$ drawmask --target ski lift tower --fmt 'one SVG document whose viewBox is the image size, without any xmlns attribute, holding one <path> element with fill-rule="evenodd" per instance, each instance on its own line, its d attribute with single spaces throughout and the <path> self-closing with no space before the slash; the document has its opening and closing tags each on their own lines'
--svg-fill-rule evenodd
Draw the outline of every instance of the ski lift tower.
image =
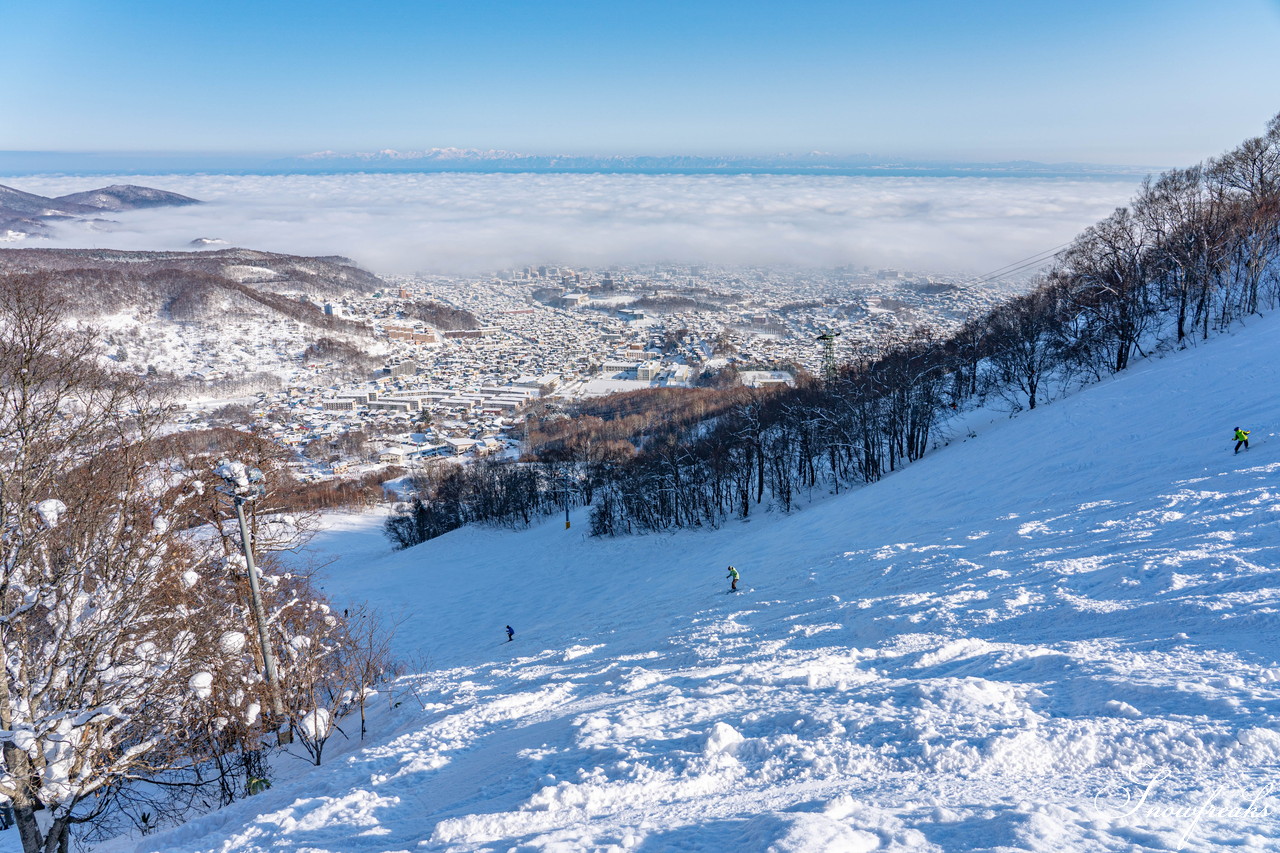
<svg viewBox="0 0 1280 853">
<path fill-rule="evenodd" d="M 829 382 L 834 380 L 837 375 L 837 368 L 835 352 L 835 340 L 842 333 L 839 331 L 826 330 L 815 339 L 823 344 L 823 378 Z"/>
</svg>

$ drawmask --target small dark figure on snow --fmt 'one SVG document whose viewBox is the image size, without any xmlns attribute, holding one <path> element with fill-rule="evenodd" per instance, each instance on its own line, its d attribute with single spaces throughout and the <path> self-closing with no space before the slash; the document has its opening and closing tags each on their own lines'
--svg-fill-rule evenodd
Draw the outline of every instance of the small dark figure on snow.
<svg viewBox="0 0 1280 853">
<path fill-rule="evenodd" d="M 1234 439 L 1236 442 L 1234 453 L 1238 453 L 1242 445 L 1246 451 L 1249 449 L 1248 438 L 1250 431 L 1243 430 L 1236 426 L 1234 433 Z"/>
<path fill-rule="evenodd" d="M 508 636 L 508 642 L 511 642 L 514 638 L 514 629 L 510 625 L 506 625 L 506 632 Z"/>
<path fill-rule="evenodd" d="M 737 591 L 737 586 L 739 579 L 739 573 L 737 569 L 731 565 L 728 568 L 728 573 L 726 577 L 731 579 L 731 587 L 730 591 Z"/>
</svg>

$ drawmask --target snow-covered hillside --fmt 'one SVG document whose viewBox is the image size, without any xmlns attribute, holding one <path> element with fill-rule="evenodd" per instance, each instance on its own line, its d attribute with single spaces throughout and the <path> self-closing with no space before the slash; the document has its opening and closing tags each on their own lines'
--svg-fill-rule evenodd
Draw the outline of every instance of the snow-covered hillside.
<svg viewBox="0 0 1280 853">
<path fill-rule="evenodd" d="M 235 397 L 292 383 L 307 384 L 318 376 L 301 361 L 309 346 L 324 338 L 342 340 L 356 350 L 381 355 L 385 349 L 362 326 L 324 315 L 319 306 L 331 299 L 362 297 L 386 286 L 383 281 L 344 258 L 295 256 L 247 249 L 229 248 L 202 252 L 138 252 L 91 249 L 0 249 L 0 273 L 47 273 L 50 293 L 66 301 L 74 318 L 103 332 L 104 353 L 120 368 L 135 373 L 151 372 L 186 383 L 186 399 Z M 147 201 L 144 192 L 128 196 L 140 205 Z M 108 187 L 123 190 L 147 188 Z"/>
<path fill-rule="evenodd" d="M 645 851 L 1280 850 L 1280 342 L 1280 323 L 1270 318 L 1189 351 L 1142 363 L 1122 376 L 1030 413 L 993 423 L 870 488 L 826 499 L 790 516 L 759 515 L 721 530 L 598 541 L 556 519 L 529 532 L 464 529 L 406 552 L 390 553 L 373 517 L 337 519 L 313 550 L 335 556 L 324 583 L 335 601 L 368 600 L 403 618 L 396 644 L 415 672 L 379 702 L 369 745 L 333 742 L 324 768 L 284 761 L 272 790 L 172 831 L 110 846 L 115 851 L 641 850 Z M 1231 429 L 1253 429 L 1253 449 L 1232 455 Z M 744 593 L 726 594 L 728 564 L 742 570 Z"/>
</svg>

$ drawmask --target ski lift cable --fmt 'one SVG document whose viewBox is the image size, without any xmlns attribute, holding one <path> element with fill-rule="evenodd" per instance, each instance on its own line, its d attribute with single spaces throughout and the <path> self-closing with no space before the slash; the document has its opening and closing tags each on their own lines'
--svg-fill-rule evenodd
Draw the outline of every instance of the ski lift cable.
<svg viewBox="0 0 1280 853">
<path fill-rule="evenodd" d="M 1017 266 L 996 274 L 987 276 L 968 283 L 967 286 L 971 286 L 985 284 L 998 279 L 1014 275 L 1027 270 L 1041 267 L 1049 263 L 1053 260 L 1053 256 L 1049 256 Z"/>
<path fill-rule="evenodd" d="M 979 276 L 980 278 L 989 276 L 999 274 L 1011 267 L 1018 266 L 1030 261 L 1053 255 L 1070 245 L 1072 241 L 1068 241 L 1050 249 L 1041 251 L 1023 259 L 1012 262 L 1001 267 Z"/>
<path fill-rule="evenodd" d="M 1040 257 L 1005 269 L 999 272 L 987 274 L 964 283 L 964 287 L 971 287 L 985 284 L 998 279 L 1008 277 L 1032 269 L 1042 267 L 1054 260 L 1055 256 L 1051 254 L 1044 257 Z"/>
<path fill-rule="evenodd" d="M 1070 241 L 1050 249 L 1043 251 L 1018 261 L 1013 262 L 990 272 L 981 275 L 970 281 L 965 283 L 965 287 L 984 284 L 1003 276 L 1013 275 L 1026 269 L 1043 264 L 1055 257 L 1061 250 L 1072 244 Z"/>
<path fill-rule="evenodd" d="M 1037 254 L 1009 264 L 976 277 L 974 281 L 984 281 L 1004 275 L 1011 274 L 1027 267 L 1043 263 L 1055 257 L 1062 247 L 1061 246 Z"/>
</svg>

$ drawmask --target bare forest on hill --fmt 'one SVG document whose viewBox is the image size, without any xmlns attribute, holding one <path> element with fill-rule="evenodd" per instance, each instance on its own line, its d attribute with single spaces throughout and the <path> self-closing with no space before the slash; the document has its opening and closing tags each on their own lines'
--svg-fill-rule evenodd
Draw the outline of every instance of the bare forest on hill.
<svg viewBox="0 0 1280 853">
<path fill-rule="evenodd" d="M 419 300 L 406 309 L 406 315 L 443 331 L 470 330 L 481 328 L 477 317 L 469 311 L 433 300 Z"/>
<path fill-rule="evenodd" d="M 248 316 L 264 315 L 296 321 L 321 330 L 368 334 L 367 326 L 325 314 L 318 302 L 350 292 L 372 292 L 386 283 L 343 258 L 310 258 L 239 249 L 204 252 L 130 252 L 106 250 L 0 249 L 0 274 L 28 274 L 31 281 L 65 303 L 68 314 L 85 320 L 127 309 L 172 322 L 207 321 L 238 313 Z"/>
</svg>

